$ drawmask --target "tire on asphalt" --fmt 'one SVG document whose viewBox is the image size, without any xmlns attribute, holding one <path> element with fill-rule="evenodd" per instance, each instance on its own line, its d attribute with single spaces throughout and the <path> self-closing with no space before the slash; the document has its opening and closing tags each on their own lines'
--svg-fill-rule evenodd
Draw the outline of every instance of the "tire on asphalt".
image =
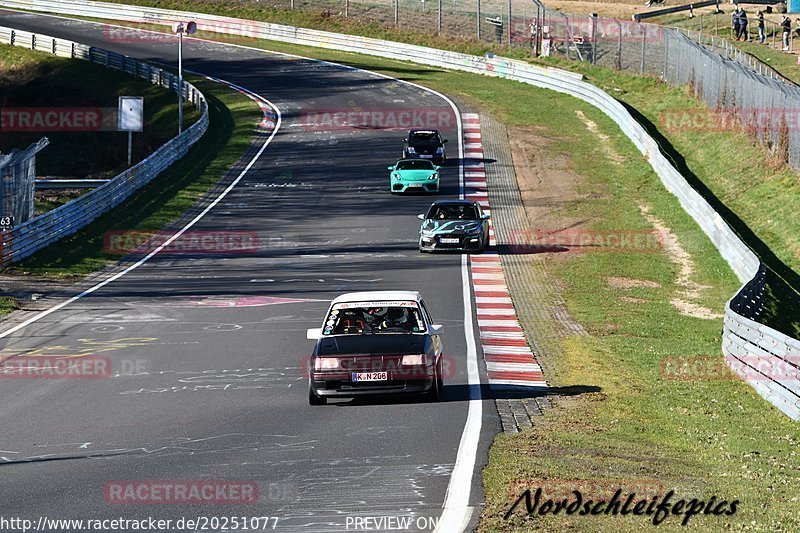
<svg viewBox="0 0 800 533">
<path fill-rule="evenodd" d="M 309 405 L 315 406 L 320 405 L 325 405 L 327 402 L 327 398 L 319 396 L 314 393 L 312 388 L 309 385 L 308 392 L 308 401 Z"/>
</svg>

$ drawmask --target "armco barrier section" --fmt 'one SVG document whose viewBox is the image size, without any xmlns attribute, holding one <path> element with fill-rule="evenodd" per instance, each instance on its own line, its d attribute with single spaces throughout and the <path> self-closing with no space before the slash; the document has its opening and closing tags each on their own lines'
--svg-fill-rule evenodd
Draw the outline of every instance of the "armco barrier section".
<svg viewBox="0 0 800 533">
<path fill-rule="evenodd" d="M 795 368 L 800 360 L 800 342 L 752 320 L 757 314 L 763 289 L 763 269 L 758 258 L 733 231 L 704 198 L 694 190 L 661 152 L 657 143 L 620 103 L 600 89 L 582 80 L 582 76 L 559 69 L 543 67 L 495 56 L 483 57 L 382 40 L 204 14 L 90 1 L 18 0 L 0 0 L 0 6 L 110 19 L 169 25 L 177 21 L 194 20 L 201 30 L 279 41 L 408 61 L 513 80 L 570 95 L 587 102 L 601 110 L 613 120 L 647 159 L 668 190 L 678 198 L 684 210 L 695 220 L 739 278 L 745 285 L 726 305 L 723 333 L 722 348 L 729 366 L 754 387 L 756 391 L 794 420 L 800 420 L 800 381 L 797 374 L 787 379 L 776 378 L 774 367 Z M 749 316 L 748 308 L 756 314 Z"/>
<path fill-rule="evenodd" d="M 208 126 L 208 113 L 205 98 L 194 86 L 184 81 L 182 89 L 186 100 L 194 104 L 201 112 L 200 119 L 143 160 L 97 188 L 55 209 L 33 218 L 11 230 L 1 232 L 0 265 L 6 265 L 27 257 L 50 244 L 76 232 L 129 197 L 133 192 L 149 182 L 174 162 L 184 156 L 192 145 L 204 134 Z M 0 26 L 0 44 L 8 44 L 49 53 L 63 57 L 82 59 L 103 65 L 109 68 L 125 72 L 178 92 L 178 76 L 151 65 L 123 55 L 70 41 Z"/>
</svg>

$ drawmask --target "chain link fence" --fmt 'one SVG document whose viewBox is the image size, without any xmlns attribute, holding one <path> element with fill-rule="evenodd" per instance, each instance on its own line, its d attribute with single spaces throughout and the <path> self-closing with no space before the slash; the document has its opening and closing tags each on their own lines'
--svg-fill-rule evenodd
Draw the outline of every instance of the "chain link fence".
<svg viewBox="0 0 800 533">
<path fill-rule="evenodd" d="M 702 33 L 650 24 L 599 17 L 570 15 L 544 8 L 534 26 L 542 34 L 537 45 L 539 54 L 589 62 L 599 66 L 656 76 L 670 84 L 687 86 L 713 110 L 711 117 L 678 112 L 661 116 L 664 128 L 724 129 L 743 128 L 752 134 L 795 169 L 800 169 L 800 89 L 769 67 L 736 48 L 727 40 Z"/>
<path fill-rule="evenodd" d="M 46 137 L 41 140 L 33 144 L 23 151 L 15 150 L 8 154 L 4 155 L 0 152 L 0 219 L 4 228 L 9 228 L 16 224 L 22 224 L 34 216 L 34 194 L 36 173 L 35 158 L 37 153 L 46 147 L 50 143 Z"/>
<path fill-rule="evenodd" d="M 267 3 L 261 0 L 244 0 L 243 3 L 263 7 L 272 7 L 283 10 L 298 10 L 320 13 L 324 16 L 351 18 L 363 22 L 412 31 L 472 40 L 477 39 L 490 43 L 500 43 L 506 45 L 531 45 L 531 26 L 536 18 L 537 6 L 532 0 L 273 0 Z"/>
</svg>

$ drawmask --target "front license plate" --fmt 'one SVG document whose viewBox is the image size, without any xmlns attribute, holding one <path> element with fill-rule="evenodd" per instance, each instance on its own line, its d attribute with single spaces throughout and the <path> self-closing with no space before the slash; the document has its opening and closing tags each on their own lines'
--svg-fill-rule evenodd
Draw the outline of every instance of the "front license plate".
<svg viewBox="0 0 800 533">
<path fill-rule="evenodd" d="M 387 372 L 368 372 L 364 373 L 352 373 L 352 382 L 378 381 L 384 381 L 388 380 Z"/>
<path fill-rule="evenodd" d="M 461 241 L 457 238 L 450 238 L 442 237 L 444 238 L 440 238 L 440 242 L 444 244 L 457 244 Z"/>
</svg>

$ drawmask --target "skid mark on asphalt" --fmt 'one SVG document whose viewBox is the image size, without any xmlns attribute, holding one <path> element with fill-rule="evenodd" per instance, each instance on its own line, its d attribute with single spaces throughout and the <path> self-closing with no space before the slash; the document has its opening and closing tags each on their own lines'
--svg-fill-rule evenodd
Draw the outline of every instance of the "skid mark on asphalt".
<svg viewBox="0 0 800 533">
<path fill-rule="evenodd" d="M 152 378 L 164 377 L 171 378 L 171 382 L 178 385 L 164 386 L 150 386 L 119 392 L 120 395 L 154 394 L 165 393 L 192 392 L 247 391 L 259 389 L 289 388 L 293 385 L 299 386 L 305 383 L 307 378 L 304 372 L 304 368 L 299 365 L 295 367 L 238 369 L 226 370 L 186 371 L 160 371 L 114 374 L 113 378 L 127 378 L 126 383 L 131 379 Z"/>
<path fill-rule="evenodd" d="M 499 256 L 496 252 L 472 256 L 470 261 L 480 337 L 490 387 L 547 387 L 541 368 L 526 340 L 524 332 L 518 321 Z M 464 129 L 466 142 L 465 162 L 469 165 L 466 170 L 466 198 L 480 203 L 485 211 L 489 213 L 488 187 L 484 162 L 484 153 L 481 141 L 480 120 L 478 114 L 463 114 Z M 491 218 L 490 225 L 490 244 L 493 249 L 497 245 Z"/>
<path fill-rule="evenodd" d="M 110 458 L 123 455 L 128 456 L 162 457 L 186 455 L 193 456 L 272 452 L 306 452 L 315 448 L 316 440 L 304 440 L 297 436 L 247 433 L 228 433 L 203 437 L 168 437 L 158 440 L 133 444 L 112 442 L 98 443 L 98 447 L 87 448 L 85 443 L 45 444 L 36 444 L 37 448 L 56 448 L 54 452 L 7 459 L 0 464 L 13 464 L 75 459 L 83 458 L 92 459 Z M 82 453 L 76 450 L 87 450 Z"/>
</svg>

